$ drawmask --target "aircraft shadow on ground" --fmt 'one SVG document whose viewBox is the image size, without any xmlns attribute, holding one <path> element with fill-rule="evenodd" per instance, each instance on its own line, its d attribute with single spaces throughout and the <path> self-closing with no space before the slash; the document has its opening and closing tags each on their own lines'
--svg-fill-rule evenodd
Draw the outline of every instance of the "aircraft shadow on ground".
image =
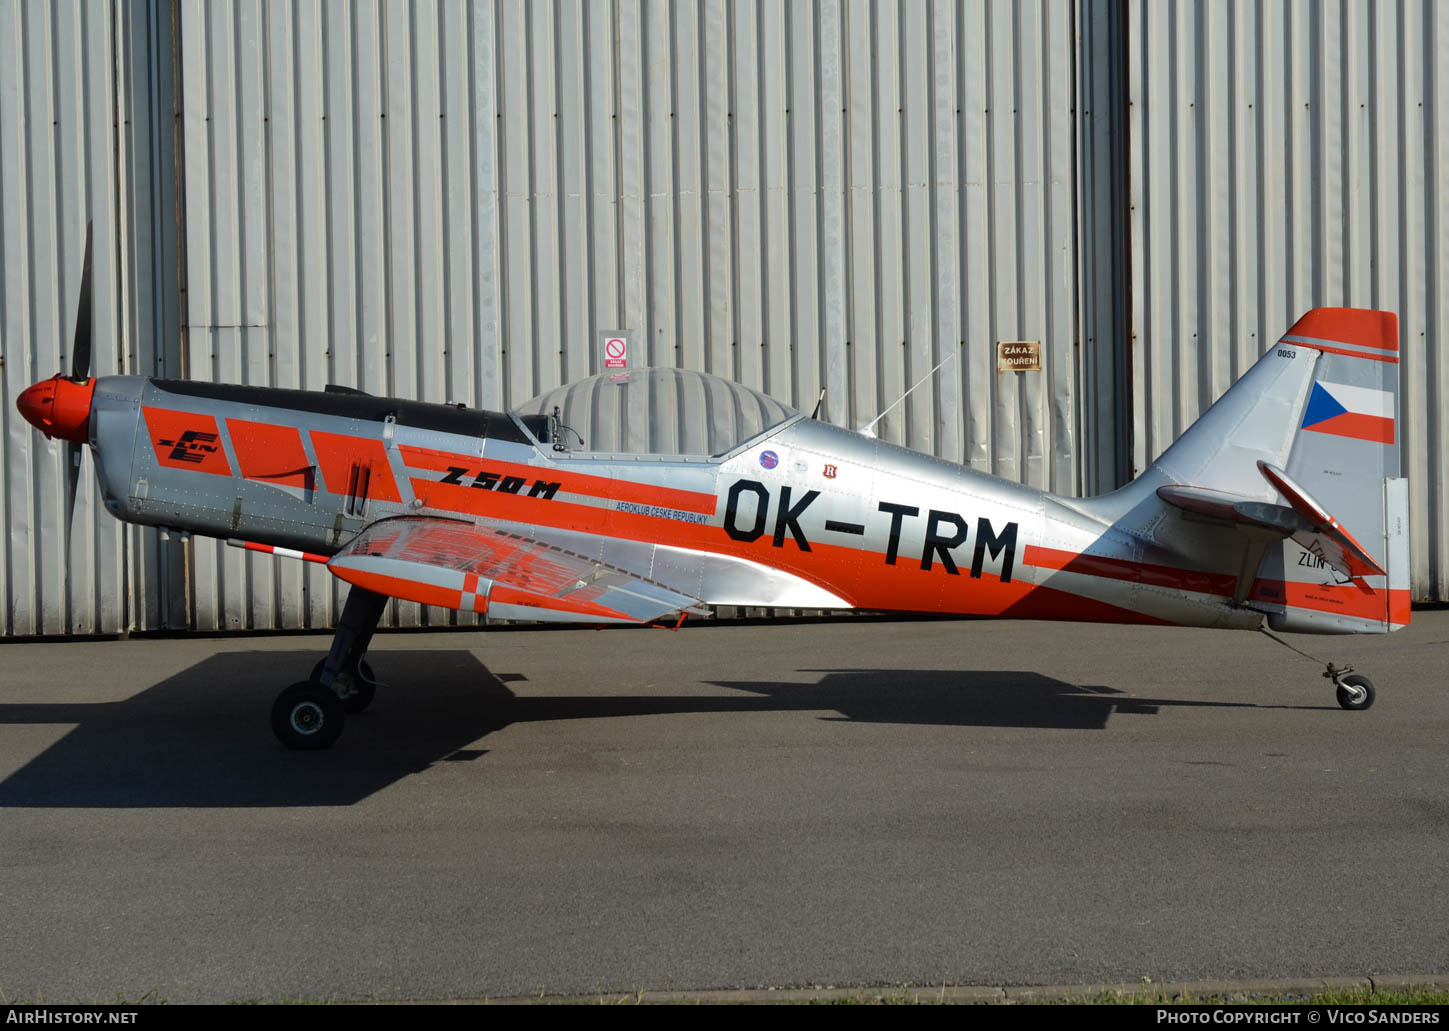
<svg viewBox="0 0 1449 1031">
<path fill-rule="evenodd" d="M 120 702 L 83 704 L 7 704 L 0 698 L 0 725 L 75 724 L 61 739 L 0 783 L 0 807 L 250 807 L 350 805 L 435 762 L 477 759 L 487 750 L 466 747 L 492 732 L 517 723 L 677 714 L 820 711 L 824 719 L 871 723 L 1059 729 L 1102 729 L 1112 714 L 1156 714 L 1161 706 L 1243 704 L 1133 699 L 1107 687 L 1078 686 L 1026 671 L 801 670 L 822 675 L 817 682 L 704 681 L 742 693 L 571 697 L 515 694 L 506 684 L 526 677 L 493 673 L 470 652 L 460 651 L 384 651 L 371 656 L 379 677 L 398 686 L 381 689 L 371 711 L 350 718 L 340 744 L 324 754 L 288 752 L 270 731 L 269 712 L 277 691 L 316 660 L 315 652 L 235 652 L 218 654 Z"/>
</svg>

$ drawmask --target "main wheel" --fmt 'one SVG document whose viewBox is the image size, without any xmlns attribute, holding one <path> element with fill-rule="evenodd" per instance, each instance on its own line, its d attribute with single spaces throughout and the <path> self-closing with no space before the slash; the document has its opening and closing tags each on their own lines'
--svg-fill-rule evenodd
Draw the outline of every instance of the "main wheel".
<svg viewBox="0 0 1449 1031">
<path fill-rule="evenodd" d="M 355 714 L 366 710 L 375 697 L 376 682 L 372 669 L 365 658 L 359 663 L 360 677 L 355 677 L 345 670 L 333 681 L 333 691 L 341 700 L 347 712 Z M 319 682 L 326 662 L 325 658 L 318 661 L 311 671 L 310 681 Z"/>
<path fill-rule="evenodd" d="M 290 749 L 315 750 L 328 748 L 338 739 L 345 724 L 345 704 L 331 691 L 312 681 L 295 683 L 282 691 L 274 704 L 271 714 L 272 729 L 283 745 Z"/>
<path fill-rule="evenodd" d="M 1365 710 L 1372 706 L 1375 699 L 1375 689 L 1372 681 L 1366 677 L 1356 674 L 1343 677 L 1336 686 L 1336 697 L 1340 706 L 1348 710 Z"/>
</svg>

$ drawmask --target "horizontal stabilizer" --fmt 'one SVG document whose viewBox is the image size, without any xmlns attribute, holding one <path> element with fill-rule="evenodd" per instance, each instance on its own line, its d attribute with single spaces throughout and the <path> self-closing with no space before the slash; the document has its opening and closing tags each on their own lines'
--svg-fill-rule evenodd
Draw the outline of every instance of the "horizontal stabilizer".
<svg viewBox="0 0 1449 1031">
<path fill-rule="evenodd" d="M 1176 485 L 1160 487 L 1155 491 L 1161 500 L 1179 509 L 1204 517 L 1223 520 L 1243 528 L 1267 531 L 1283 537 L 1291 537 L 1303 548 L 1346 577 L 1356 581 L 1365 576 L 1383 576 L 1385 572 L 1352 535 L 1305 490 L 1279 468 L 1260 460 L 1257 465 L 1265 478 L 1290 504 L 1280 505 L 1210 488 Z M 1254 571 L 1245 566 L 1239 586 L 1240 594 Z M 1256 558 L 1250 564 L 1256 569 Z"/>
<path fill-rule="evenodd" d="M 1207 488 L 1174 485 L 1158 488 L 1156 493 L 1164 501 L 1180 509 L 1197 514 L 1272 531 L 1287 536 L 1308 528 L 1308 524 L 1291 508 Z"/>
</svg>

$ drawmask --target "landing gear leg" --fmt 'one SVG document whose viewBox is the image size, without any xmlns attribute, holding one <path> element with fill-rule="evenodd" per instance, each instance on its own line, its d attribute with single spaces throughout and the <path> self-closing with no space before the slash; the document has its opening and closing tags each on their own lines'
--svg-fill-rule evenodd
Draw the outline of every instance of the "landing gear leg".
<svg viewBox="0 0 1449 1031">
<path fill-rule="evenodd" d="M 1351 665 L 1338 666 L 1328 661 L 1323 676 L 1334 683 L 1338 704 L 1346 710 L 1357 711 L 1366 710 L 1372 706 L 1376 694 L 1374 686 L 1369 678 L 1354 673 Z M 1260 632 L 1274 641 L 1307 658 L 1317 661 L 1322 661 L 1280 639 L 1264 627 L 1260 627 Z"/>
<path fill-rule="evenodd" d="M 370 703 L 378 685 L 364 656 L 388 597 L 354 586 L 350 591 L 328 656 L 314 668 L 311 679 L 291 685 L 280 694 L 272 709 L 271 718 L 272 727 L 279 740 L 288 748 L 311 750 L 327 748 L 334 743 L 344 727 L 347 712 L 360 712 Z"/>
<path fill-rule="evenodd" d="M 387 601 L 387 596 L 355 586 L 350 591 L 328 656 L 313 668 L 311 680 L 333 691 L 349 713 L 360 713 L 370 704 L 379 685 L 364 657 Z"/>
</svg>

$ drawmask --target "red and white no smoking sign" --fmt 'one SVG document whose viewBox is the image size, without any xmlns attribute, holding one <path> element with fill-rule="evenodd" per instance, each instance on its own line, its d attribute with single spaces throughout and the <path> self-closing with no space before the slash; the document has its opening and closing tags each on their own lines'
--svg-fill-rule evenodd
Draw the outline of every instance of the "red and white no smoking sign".
<svg viewBox="0 0 1449 1031">
<path fill-rule="evenodd" d="M 604 344 L 604 365 L 606 369 L 624 369 L 627 365 L 627 342 L 626 338 L 618 336 L 605 337 Z"/>
</svg>

